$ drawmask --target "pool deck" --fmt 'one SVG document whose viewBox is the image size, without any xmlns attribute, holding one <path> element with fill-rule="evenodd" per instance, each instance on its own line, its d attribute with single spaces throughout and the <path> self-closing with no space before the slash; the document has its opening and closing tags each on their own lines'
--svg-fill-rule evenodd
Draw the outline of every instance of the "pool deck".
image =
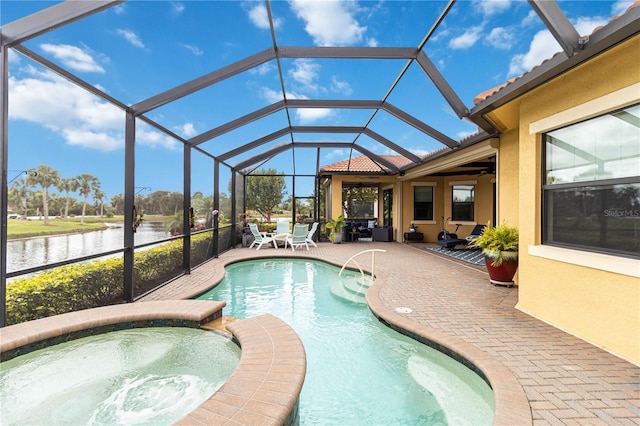
<svg viewBox="0 0 640 426">
<path fill-rule="evenodd" d="M 259 257 L 288 256 L 316 258 L 340 265 L 351 256 L 363 250 L 384 249 L 386 253 L 375 253 L 377 282 L 366 295 L 371 309 L 377 316 L 417 337 L 423 337 L 447 347 L 466 358 L 484 372 L 496 391 L 496 424 L 514 425 L 573 424 L 588 425 L 640 424 L 640 367 L 613 355 L 593 345 L 526 314 L 516 308 L 518 289 L 492 286 L 484 268 L 467 264 L 424 250 L 424 244 L 378 243 L 365 242 L 336 244 L 319 243 L 318 248 L 287 250 L 264 247 L 260 250 L 241 248 L 231 250 L 142 299 L 144 301 L 187 298 L 200 293 L 222 277 L 225 265 L 235 261 Z M 357 259 L 363 267 L 369 269 L 371 262 L 368 254 Z M 395 308 L 411 308 L 411 313 L 400 313 Z"/>
</svg>

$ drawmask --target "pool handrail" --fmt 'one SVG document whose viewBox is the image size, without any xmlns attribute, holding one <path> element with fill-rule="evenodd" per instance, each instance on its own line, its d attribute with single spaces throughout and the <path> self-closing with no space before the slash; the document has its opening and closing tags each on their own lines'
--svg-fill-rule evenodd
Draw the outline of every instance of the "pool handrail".
<svg viewBox="0 0 640 426">
<path fill-rule="evenodd" d="M 363 269 L 355 259 L 357 257 L 363 254 L 371 252 L 372 253 L 371 276 L 371 283 L 375 282 L 374 281 L 375 273 L 375 252 L 386 252 L 386 250 L 380 249 L 369 249 L 360 252 L 350 257 L 343 265 L 338 275 L 341 276 L 343 271 L 349 263 L 353 260 L 360 272 L 364 283 L 365 275 Z"/>
</svg>

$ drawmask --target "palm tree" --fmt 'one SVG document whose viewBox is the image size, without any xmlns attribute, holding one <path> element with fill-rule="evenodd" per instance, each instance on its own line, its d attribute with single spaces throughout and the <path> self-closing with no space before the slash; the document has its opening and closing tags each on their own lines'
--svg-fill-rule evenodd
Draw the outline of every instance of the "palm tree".
<svg viewBox="0 0 640 426">
<path fill-rule="evenodd" d="M 32 185 L 39 185 L 42 189 L 42 201 L 44 220 L 44 225 L 49 226 L 48 207 L 48 191 L 49 187 L 58 185 L 60 180 L 59 172 L 46 165 L 39 165 L 35 171 L 35 173 L 30 173 L 27 178 L 27 184 Z"/>
<path fill-rule="evenodd" d="M 11 202 L 19 205 L 22 211 L 22 220 L 27 218 L 29 191 L 26 179 L 21 178 L 13 182 L 12 186 L 9 190 L 8 195 L 10 203 Z"/>
<path fill-rule="evenodd" d="M 97 201 L 100 207 L 100 217 L 102 217 L 104 212 L 104 203 L 103 201 L 106 196 L 106 195 L 100 188 L 98 183 L 97 187 L 94 187 L 94 200 Z"/>
<path fill-rule="evenodd" d="M 57 187 L 58 191 L 65 192 L 66 201 L 65 205 L 64 216 L 64 220 L 68 220 L 68 215 L 70 200 L 69 193 L 78 191 L 79 185 L 79 181 L 75 178 L 62 178 L 59 183 Z"/>
<path fill-rule="evenodd" d="M 94 176 L 89 174 L 81 174 L 76 178 L 79 183 L 79 194 L 83 196 L 84 200 L 82 209 L 81 224 L 84 224 L 84 220 L 86 209 L 87 202 L 90 195 L 96 183 L 99 185 L 98 179 Z"/>
<path fill-rule="evenodd" d="M 114 195 L 111 199 L 111 205 L 114 209 L 116 215 L 124 214 L 124 196 L 120 193 L 121 194 Z"/>
</svg>

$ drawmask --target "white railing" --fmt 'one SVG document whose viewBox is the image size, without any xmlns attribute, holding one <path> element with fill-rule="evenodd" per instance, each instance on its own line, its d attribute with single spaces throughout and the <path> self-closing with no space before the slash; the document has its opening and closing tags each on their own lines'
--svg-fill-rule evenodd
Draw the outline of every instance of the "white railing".
<svg viewBox="0 0 640 426">
<path fill-rule="evenodd" d="M 375 271 L 375 252 L 386 252 L 386 250 L 380 249 L 369 249 L 360 252 L 354 255 L 347 260 L 342 267 L 339 273 L 339 277 L 340 276 L 348 264 L 352 261 L 358 268 L 361 274 L 363 283 L 365 279 L 365 275 L 363 270 L 359 263 L 354 259 L 363 254 L 367 253 L 371 253 L 371 257 L 372 261 L 371 266 L 371 283 L 375 282 L 374 281 Z"/>
</svg>

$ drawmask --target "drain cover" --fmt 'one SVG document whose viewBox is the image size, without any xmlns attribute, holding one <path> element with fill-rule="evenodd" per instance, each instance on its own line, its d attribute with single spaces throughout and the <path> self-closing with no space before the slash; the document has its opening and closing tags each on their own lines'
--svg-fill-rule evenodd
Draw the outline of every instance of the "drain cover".
<svg viewBox="0 0 640 426">
<path fill-rule="evenodd" d="M 396 310 L 396 312 L 406 314 L 411 313 L 413 310 L 411 308 L 405 307 L 398 307 L 394 310 Z"/>
</svg>

